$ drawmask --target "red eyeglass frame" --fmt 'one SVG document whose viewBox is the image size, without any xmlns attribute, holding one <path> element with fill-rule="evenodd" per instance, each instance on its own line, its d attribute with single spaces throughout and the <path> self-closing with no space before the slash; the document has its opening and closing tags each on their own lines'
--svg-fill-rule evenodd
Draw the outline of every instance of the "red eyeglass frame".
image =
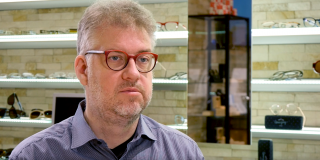
<svg viewBox="0 0 320 160">
<path fill-rule="evenodd" d="M 130 58 L 132 58 L 136 64 L 136 59 L 139 55 L 146 54 L 152 54 L 155 58 L 155 63 L 154 65 L 150 71 L 144 72 L 141 71 L 137 68 L 139 72 L 143 73 L 147 73 L 153 70 L 156 65 L 157 59 L 158 59 L 158 55 L 154 53 L 150 52 L 142 52 L 134 56 L 131 56 L 129 55 L 125 52 L 121 50 L 111 50 L 103 51 L 93 50 L 89 50 L 91 51 L 87 51 L 85 55 L 88 54 L 105 54 L 106 62 L 107 66 L 112 70 L 117 71 L 119 71 L 125 68 L 129 62 Z M 107 62 L 107 58 L 109 53 L 111 53 L 112 52 L 121 52 L 127 55 L 128 59 L 128 60 L 125 66 L 122 68 L 118 70 L 115 70 L 110 67 Z"/>
<path fill-rule="evenodd" d="M 164 23 L 160 22 L 155 22 L 161 24 L 161 26 L 164 26 L 167 31 L 166 24 L 169 23 L 176 23 L 177 24 L 176 29 L 177 30 L 180 24 L 184 29 L 188 30 L 187 29 L 184 25 L 183 25 L 176 21 L 170 21 L 166 22 L 162 22 Z"/>
</svg>

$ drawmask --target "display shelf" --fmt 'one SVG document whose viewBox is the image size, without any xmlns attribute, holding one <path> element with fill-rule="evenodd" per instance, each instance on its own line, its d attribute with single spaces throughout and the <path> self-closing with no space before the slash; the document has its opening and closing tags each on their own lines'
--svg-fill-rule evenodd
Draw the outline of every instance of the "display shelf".
<svg viewBox="0 0 320 160">
<path fill-rule="evenodd" d="M 51 8 L 56 8 L 75 7 L 86 7 L 93 3 L 96 0 L 1 0 L 0 3 L 0 10 L 11 10 L 28 9 L 32 9 Z M 186 0 L 137 0 L 140 4 L 149 3 L 164 3 L 183 2 L 189 2 Z"/>
<path fill-rule="evenodd" d="M 188 127 L 187 124 L 178 125 L 174 124 L 172 125 L 165 125 L 167 126 L 174 129 L 181 130 L 187 130 Z"/>
<path fill-rule="evenodd" d="M 293 80 L 273 81 L 266 79 L 252 79 L 251 83 L 252 91 L 269 92 L 319 92 L 320 88 L 320 80 L 316 79 L 311 79 Z"/>
<path fill-rule="evenodd" d="M 20 119 L 11 119 L 7 117 L 5 117 L 0 119 L 0 126 L 13 127 L 31 127 L 42 128 L 46 128 L 50 126 L 51 126 L 52 122 L 51 120 L 31 120 L 28 118 L 24 118 L 24 117 Z"/>
<path fill-rule="evenodd" d="M 0 79 L 0 88 L 52 88 L 71 89 L 81 89 L 83 88 L 78 79 Z M 187 86 L 187 80 L 173 80 L 165 79 L 155 78 L 152 80 L 153 84 L 153 89 L 156 90 L 180 90 L 185 91 Z"/>
<path fill-rule="evenodd" d="M 265 126 L 253 125 L 252 124 L 251 129 L 252 137 L 261 138 L 268 138 L 287 139 L 303 139 L 316 140 L 320 140 L 320 128 L 305 127 L 301 130 L 285 130 L 269 129 L 265 129 Z"/>
<path fill-rule="evenodd" d="M 274 44 L 302 44 L 319 43 L 320 41 L 320 28 L 318 27 L 312 27 L 308 28 L 282 28 L 262 29 L 252 29 L 252 43 L 253 45 Z"/>
<path fill-rule="evenodd" d="M 18 35 L 4 36 L 0 36 L 0 49 L 23 49 L 46 48 L 76 48 L 76 46 L 77 34 L 54 34 L 50 35 Z M 157 39 L 157 43 L 156 46 L 187 46 L 188 32 L 186 31 L 171 31 L 169 32 L 156 32 L 155 35 Z"/>
</svg>

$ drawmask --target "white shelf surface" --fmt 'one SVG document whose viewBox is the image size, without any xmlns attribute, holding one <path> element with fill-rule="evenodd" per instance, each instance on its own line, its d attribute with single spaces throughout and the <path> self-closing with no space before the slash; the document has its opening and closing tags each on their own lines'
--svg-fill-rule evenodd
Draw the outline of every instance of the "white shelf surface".
<svg viewBox="0 0 320 160">
<path fill-rule="evenodd" d="M 0 3 L 0 10 L 11 10 L 28 9 L 32 9 L 51 8 L 56 8 L 75 7 L 86 7 L 93 3 L 96 0 L 1 0 Z M 189 2 L 186 0 L 137 0 L 137 2 L 141 4 L 148 3 L 164 3 L 183 2 Z M 17 2 L 12 2 L 15 1 Z"/>
<path fill-rule="evenodd" d="M 252 29 L 252 44 L 256 45 L 271 44 L 305 44 L 316 43 L 320 43 L 320 27 L 311 27 L 309 28 L 281 28 L 261 29 Z"/>
<path fill-rule="evenodd" d="M 320 79 L 311 79 L 293 80 L 275 81 L 271 81 L 267 79 L 252 79 L 251 84 L 252 91 L 271 92 L 319 92 L 320 88 Z"/>
<path fill-rule="evenodd" d="M 269 129 L 265 129 L 265 126 L 253 125 L 252 126 L 251 130 L 252 136 L 252 137 L 263 138 L 268 138 L 287 139 L 303 139 L 316 140 L 320 140 L 320 128 L 305 127 L 301 130 L 285 130 Z"/>
<path fill-rule="evenodd" d="M 76 48 L 77 34 L 53 34 L 51 35 L 18 35 L 4 36 L 0 36 L 0 49 L 29 49 L 38 48 Z M 168 32 L 156 32 L 155 35 L 157 38 L 157 42 L 156 46 L 187 46 L 188 42 L 188 32 L 186 31 L 172 31 Z"/>
<path fill-rule="evenodd" d="M 79 89 L 83 88 L 78 79 L 0 79 L 0 88 L 50 88 Z M 186 90 L 188 81 L 186 80 L 172 80 L 166 79 L 154 78 L 152 82 L 153 82 L 154 91 L 155 90 L 180 90 L 184 91 Z"/>
<path fill-rule="evenodd" d="M 5 117 L 0 119 L 0 126 L 13 127 L 31 127 L 42 128 L 46 128 L 50 126 L 51 126 L 52 122 L 51 120 L 31 120 L 28 118 L 27 117 L 22 119 L 11 119 L 7 117 Z"/>
</svg>

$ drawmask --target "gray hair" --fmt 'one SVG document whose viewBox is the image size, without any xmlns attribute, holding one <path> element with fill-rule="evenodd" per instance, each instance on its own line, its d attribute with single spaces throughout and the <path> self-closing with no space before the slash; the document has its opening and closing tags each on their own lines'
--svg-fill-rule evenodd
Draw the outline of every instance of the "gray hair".
<svg viewBox="0 0 320 160">
<path fill-rule="evenodd" d="M 91 37 L 98 27 L 105 26 L 114 26 L 127 28 L 140 27 L 144 28 L 148 34 L 152 43 L 152 50 L 155 45 L 155 38 L 154 33 L 156 30 L 156 22 L 153 17 L 151 12 L 146 9 L 142 6 L 135 2 L 131 0 L 98 0 L 93 4 L 85 10 L 85 12 L 80 21 L 78 27 L 78 32 L 77 49 L 78 55 L 84 55 L 87 50 L 89 50 L 90 45 L 90 41 L 89 41 Z"/>
</svg>

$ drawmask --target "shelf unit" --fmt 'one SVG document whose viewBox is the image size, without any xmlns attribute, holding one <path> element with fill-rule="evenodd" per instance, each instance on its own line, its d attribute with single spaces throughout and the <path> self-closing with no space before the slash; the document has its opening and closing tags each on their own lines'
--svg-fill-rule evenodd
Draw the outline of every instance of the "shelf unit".
<svg viewBox="0 0 320 160">
<path fill-rule="evenodd" d="M 0 2 L 0 10 L 11 10 L 28 9 L 32 9 L 51 8 L 56 8 L 75 7 L 86 7 L 93 3 L 96 0 L 10 0 L 13 1 L 17 1 L 15 2 L 9 2 L 6 0 L 2 0 L 2 2 Z M 189 2 L 186 0 L 138 0 L 136 1 L 142 4 L 149 3 L 165 3 L 184 2 Z"/>
<path fill-rule="evenodd" d="M 52 125 L 52 121 L 50 120 L 30 120 L 29 118 L 17 119 L 12 119 L 5 117 L 0 119 L 0 126 L 11 127 L 29 127 L 42 128 L 46 128 Z"/>
<path fill-rule="evenodd" d="M 319 43 L 320 41 L 320 28 L 318 27 L 312 27 L 308 28 L 282 28 L 262 29 L 252 29 L 252 44 L 255 45 L 279 44 L 302 44 Z"/>
<path fill-rule="evenodd" d="M 78 79 L 0 79 L 0 88 L 49 88 L 74 89 L 81 89 L 83 88 Z M 152 79 L 153 85 L 153 89 L 156 90 L 172 90 L 185 91 L 187 87 L 187 80 L 173 80 L 157 78 Z"/>
<path fill-rule="evenodd" d="M 23 49 L 46 48 L 76 48 L 77 34 L 53 34 L 51 35 L 18 35 L 4 36 L 0 36 L 0 49 Z M 157 39 L 157 46 L 187 46 L 188 32 L 186 31 L 172 31 L 168 32 L 156 32 L 155 35 Z"/>
<path fill-rule="evenodd" d="M 267 79 L 253 79 L 251 82 L 252 91 L 269 92 L 319 92 L 320 88 L 320 81 L 317 79 L 307 79 L 297 80 L 271 81 Z"/>
</svg>

